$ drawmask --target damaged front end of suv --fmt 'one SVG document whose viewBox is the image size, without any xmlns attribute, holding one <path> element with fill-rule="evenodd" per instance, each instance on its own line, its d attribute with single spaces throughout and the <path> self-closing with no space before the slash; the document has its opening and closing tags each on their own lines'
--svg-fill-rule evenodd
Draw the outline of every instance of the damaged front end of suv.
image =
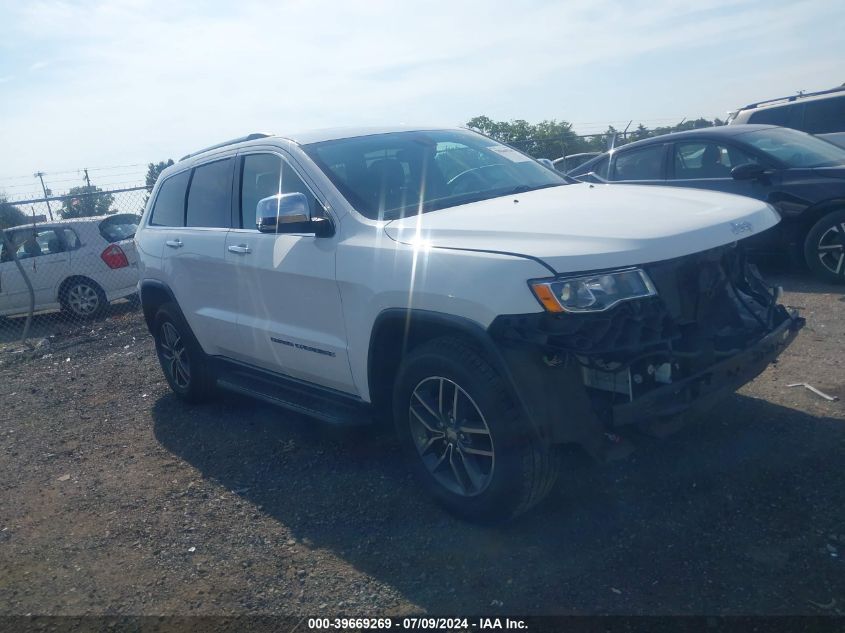
<svg viewBox="0 0 845 633">
<path fill-rule="evenodd" d="M 739 242 L 683 257 L 622 269 L 533 280 L 528 284 L 546 311 L 538 314 L 499 316 L 489 330 L 512 372 L 528 413 L 551 443 L 579 443 L 597 458 L 606 459 L 629 452 L 631 430 L 662 436 L 681 426 L 692 413 L 701 412 L 758 375 L 790 344 L 804 324 L 804 319 L 778 303 L 779 289 L 768 285 L 745 257 Z"/>
</svg>

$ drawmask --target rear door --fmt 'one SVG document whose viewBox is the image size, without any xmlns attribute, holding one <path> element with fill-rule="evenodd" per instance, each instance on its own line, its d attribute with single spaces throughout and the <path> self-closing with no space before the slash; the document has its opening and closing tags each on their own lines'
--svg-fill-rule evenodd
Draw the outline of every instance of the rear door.
<svg viewBox="0 0 845 633">
<path fill-rule="evenodd" d="M 302 192 L 310 202 L 312 214 L 323 214 L 324 206 L 314 192 L 314 188 L 292 164 L 290 157 L 281 152 L 253 151 L 241 155 L 238 176 L 237 227 L 228 234 L 226 258 L 235 276 L 239 312 L 239 359 L 262 368 L 349 393 L 356 393 L 349 365 L 342 307 L 335 272 L 337 236 L 319 239 L 313 235 L 260 233 L 256 228 L 256 206 L 259 200 L 280 193 Z"/>
<path fill-rule="evenodd" d="M 613 155 L 609 178 L 612 182 L 623 182 L 631 184 L 658 185 L 663 185 L 666 177 L 666 168 L 667 144 L 654 144 L 627 150 L 621 150 Z"/>
<path fill-rule="evenodd" d="M 227 157 L 216 157 L 195 166 L 187 177 L 187 193 L 182 201 L 176 196 L 177 209 L 165 208 L 167 217 L 159 216 L 159 208 L 167 181 L 157 199 L 151 217 L 152 225 L 163 218 L 171 225 L 165 229 L 163 255 L 163 274 L 191 328 L 206 353 L 214 355 L 231 353 L 237 329 L 236 291 L 226 280 L 225 242 L 231 223 L 232 180 L 235 158 L 231 155 Z"/>
</svg>

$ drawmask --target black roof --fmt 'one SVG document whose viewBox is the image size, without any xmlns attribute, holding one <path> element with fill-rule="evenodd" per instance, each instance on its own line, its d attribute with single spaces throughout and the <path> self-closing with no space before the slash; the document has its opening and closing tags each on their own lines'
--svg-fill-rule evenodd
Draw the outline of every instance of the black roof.
<svg viewBox="0 0 845 633">
<path fill-rule="evenodd" d="M 722 138 L 734 137 L 748 132 L 774 128 L 779 126 L 756 124 L 735 124 L 733 125 L 727 125 L 707 127 L 666 134 L 637 141 L 619 147 L 618 151 L 625 149 L 653 144 L 659 144 L 689 137 Z"/>
</svg>

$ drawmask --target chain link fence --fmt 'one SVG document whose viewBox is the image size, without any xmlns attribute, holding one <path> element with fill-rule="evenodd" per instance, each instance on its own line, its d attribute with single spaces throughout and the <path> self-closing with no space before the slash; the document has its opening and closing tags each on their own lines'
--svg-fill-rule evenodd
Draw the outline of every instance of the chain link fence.
<svg viewBox="0 0 845 633">
<path fill-rule="evenodd" d="M 103 191 L 93 187 L 94 191 L 72 195 L 44 197 L 39 199 L 2 201 L 0 241 L 0 352 L 18 353 L 49 348 L 61 339 L 87 335 L 105 320 L 133 318 L 137 311 L 138 260 L 133 238 L 150 191 L 144 186 Z"/>
</svg>

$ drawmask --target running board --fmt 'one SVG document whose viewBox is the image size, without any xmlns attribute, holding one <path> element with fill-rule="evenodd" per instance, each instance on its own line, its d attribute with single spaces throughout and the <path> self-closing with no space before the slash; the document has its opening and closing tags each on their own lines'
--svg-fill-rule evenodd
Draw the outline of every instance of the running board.
<svg viewBox="0 0 845 633">
<path fill-rule="evenodd" d="M 290 411 L 318 419 L 328 424 L 342 426 L 360 426 L 372 423 L 371 411 L 369 405 L 359 400 L 273 374 L 250 368 L 235 368 L 227 367 L 218 373 L 217 385 L 224 390 L 254 398 Z"/>
</svg>

